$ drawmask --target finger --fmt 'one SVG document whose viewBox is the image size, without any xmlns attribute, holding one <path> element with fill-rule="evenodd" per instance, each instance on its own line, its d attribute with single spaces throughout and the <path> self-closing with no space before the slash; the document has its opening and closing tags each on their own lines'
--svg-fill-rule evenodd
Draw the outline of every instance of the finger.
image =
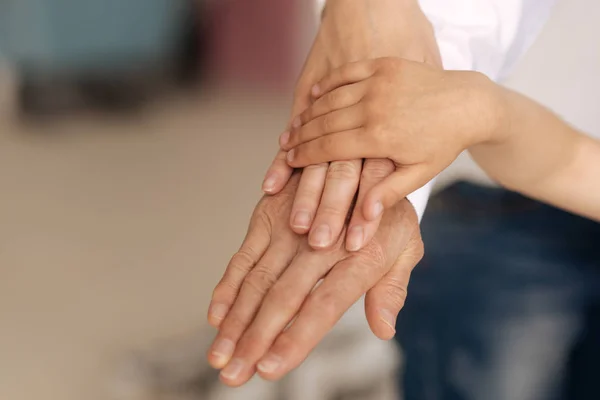
<svg viewBox="0 0 600 400">
<path fill-rule="evenodd" d="M 252 369 L 271 346 L 276 338 L 292 320 L 300 309 L 302 305 L 317 283 L 332 267 L 339 258 L 339 254 L 335 252 L 328 253 L 304 252 L 298 256 L 271 289 L 265 298 L 258 313 L 238 343 L 232 359 L 235 364 L 247 366 L 244 370 L 247 374 L 227 374 L 228 366 L 222 371 L 228 376 L 224 380 L 227 384 L 235 386 L 241 385 L 251 378 Z"/>
<path fill-rule="evenodd" d="M 279 151 L 268 170 L 266 174 L 262 185 L 262 189 L 265 194 L 273 195 L 279 193 L 287 183 L 293 172 L 293 168 L 288 165 L 286 161 L 286 152 Z"/>
<path fill-rule="evenodd" d="M 338 110 L 335 110 L 330 113 L 321 116 L 311 121 L 297 129 L 293 129 L 290 135 L 282 135 L 280 144 L 284 150 L 288 150 L 298 145 L 315 139 L 325 135 L 332 134 L 337 132 L 346 131 L 358 128 L 364 125 L 365 120 L 364 108 L 359 103 L 350 107 Z"/>
<path fill-rule="evenodd" d="M 371 329 L 376 336 L 384 340 L 389 340 L 393 338 L 395 334 L 395 326 L 397 315 L 403 307 L 407 296 L 407 290 L 411 272 L 423 257 L 423 245 L 418 227 L 406 247 L 387 274 L 367 292 L 365 299 L 365 313 Z"/>
<path fill-rule="evenodd" d="M 367 221 L 363 215 L 362 209 L 366 195 L 373 187 L 392 173 L 395 169 L 394 163 L 388 159 L 367 159 L 364 163 L 361 176 L 357 201 L 353 211 L 353 214 L 348 227 L 348 231 L 346 239 L 346 249 L 349 251 L 358 251 L 365 245 L 370 242 L 377 231 L 381 220 L 381 216 L 372 221 Z"/>
<path fill-rule="evenodd" d="M 351 160 L 331 163 L 328 168 L 325 186 L 319 207 L 309 235 L 309 244 L 316 249 L 322 249 L 331 246 L 338 238 L 346 222 L 347 216 L 355 196 L 359 181 L 362 164 L 362 160 Z"/>
<path fill-rule="evenodd" d="M 362 158 L 390 158 L 392 154 L 389 147 L 384 146 L 367 134 L 364 128 L 359 128 L 350 130 L 329 134 L 299 145 L 288 151 L 286 158 L 289 166 L 296 168 L 301 168 L 309 165 L 342 160 L 350 160 Z"/>
<path fill-rule="evenodd" d="M 213 292 L 208 314 L 208 322 L 213 326 L 218 328 L 227 315 L 237 296 L 240 288 L 247 275 L 261 258 L 267 249 L 271 240 L 270 229 L 260 218 L 253 218 L 245 238 L 240 248 L 231 259 L 222 278 L 216 286 Z"/>
<path fill-rule="evenodd" d="M 411 193 L 423 186 L 434 177 L 429 171 L 425 164 L 416 164 L 418 165 L 404 166 L 400 167 L 392 174 L 374 187 L 366 196 L 363 207 L 363 211 L 364 217 L 371 222 L 381 216 L 384 210 L 392 207 Z"/>
<path fill-rule="evenodd" d="M 366 80 L 358 83 L 345 86 L 336 89 L 315 100 L 316 101 L 300 114 L 294 121 L 293 125 L 303 125 L 316 118 L 336 110 L 347 108 L 356 104 L 363 98 L 367 90 Z"/>
<path fill-rule="evenodd" d="M 287 241 L 280 240 L 273 243 L 251 271 L 247 273 L 235 301 L 227 315 L 220 325 L 219 332 L 210 349 L 208 359 L 211 366 L 218 369 L 223 367 L 229 362 L 238 340 L 251 322 L 267 292 L 291 261 L 296 250 L 290 251 Z"/>
<path fill-rule="evenodd" d="M 311 51 L 303 67 L 302 73 L 298 79 L 295 89 L 290 121 L 285 132 L 290 132 L 293 123 L 292 119 L 297 116 L 309 107 L 312 101 L 311 92 L 311 85 L 325 73 L 326 66 L 320 61 L 318 56 Z M 279 193 L 285 186 L 294 170 L 289 167 L 285 161 L 285 152 L 279 151 L 267 172 L 263 181 L 262 190 L 267 194 L 273 195 Z"/>
<path fill-rule="evenodd" d="M 323 164 L 311 165 L 304 168 L 295 197 L 290 217 L 290 224 L 293 231 L 299 234 L 303 234 L 307 233 L 317 212 L 318 206 L 324 189 L 327 172 L 329 165 L 328 163 L 321 163 Z"/>
<path fill-rule="evenodd" d="M 311 93 L 314 98 L 318 98 L 327 93 L 339 87 L 358 82 L 367 79 L 373 75 L 376 72 L 374 60 L 363 60 L 357 62 L 349 63 L 335 69 L 319 82 L 312 87 Z"/>
<path fill-rule="evenodd" d="M 257 364 L 258 373 L 265 379 L 278 379 L 299 365 L 350 307 L 373 285 L 384 275 L 383 266 L 379 264 L 380 259 L 376 257 L 370 258 L 358 256 L 353 256 L 348 259 L 337 264 L 329 273 L 320 286 L 315 289 L 308 297 L 294 321 L 289 328 L 279 335 L 266 355 Z"/>
</svg>

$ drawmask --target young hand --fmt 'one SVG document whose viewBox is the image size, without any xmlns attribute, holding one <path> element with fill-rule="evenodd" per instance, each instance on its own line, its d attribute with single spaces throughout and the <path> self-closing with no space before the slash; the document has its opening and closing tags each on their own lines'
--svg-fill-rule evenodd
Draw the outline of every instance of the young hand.
<svg viewBox="0 0 600 400">
<path fill-rule="evenodd" d="M 295 88 L 290 120 L 285 129 L 290 127 L 292 119 L 308 108 L 312 103 L 311 88 L 335 69 L 349 62 L 387 56 L 394 56 L 426 63 L 441 69 L 442 63 L 432 25 L 421 9 L 418 0 L 328 0 L 321 24 Z M 327 249 L 335 243 L 343 228 L 347 226 L 346 249 L 356 251 L 367 245 L 378 229 L 381 218 L 366 222 L 361 211 L 363 197 L 371 188 L 394 170 L 394 164 L 388 159 L 355 159 L 313 165 L 304 169 L 292 209 L 290 223 L 292 230 L 299 234 L 308 234 L 308 243 L 315 249 Z M 294 170 L 286 163 L 286 153 L 280 150 L 267 172 L 263 185 L 264 192 L 270 195 L 278 193 L 285 185 Z"/>
<path fill-rule="evenodd" d="M 452 163 L 462 151 L 475 144 L 491 140 L 503 118 L 500 97 L 496 95 L 495 85 L 483 75 L 475 72 L 445 71 L 421 63 L 395 58 L 382 58 L 347 64 L 333 71 L 313 88 L 312 95 L 316 98 L 312 105 L 293 122 L 291 132 L 280 136 L 280 145 L 287 153 L 288 164 L 295 169 L 325 162 L 363 158 L 389 158 L 396 164 L 394 173 L 372 188 L 366 196 L 363 206 L 364 217 L 369 221 L 378 218 L 382 212 L 425 184 Z"/>
</svg>

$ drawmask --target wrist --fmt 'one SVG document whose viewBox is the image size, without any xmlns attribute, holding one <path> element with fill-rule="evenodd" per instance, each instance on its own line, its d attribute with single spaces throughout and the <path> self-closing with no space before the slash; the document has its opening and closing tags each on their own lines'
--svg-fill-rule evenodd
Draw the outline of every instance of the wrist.
<svg viewBox="0 0 600 400">
<path fill-rule="evenodd" d="M 482 125 L 473 139 L 472 145 L 489 144 L 497 144 L 505 141 L 510 134 L 511 118 L 511 108 L 507 90 L 494 82 L 484 74 L 477 72 L 468 72 L 471 77 L 471 84 L 476 94 L 474 97 L 475 102 L 474 107 L 475 112 L 473 116 L 475 120 L 480 119 Z"/>
</svg>

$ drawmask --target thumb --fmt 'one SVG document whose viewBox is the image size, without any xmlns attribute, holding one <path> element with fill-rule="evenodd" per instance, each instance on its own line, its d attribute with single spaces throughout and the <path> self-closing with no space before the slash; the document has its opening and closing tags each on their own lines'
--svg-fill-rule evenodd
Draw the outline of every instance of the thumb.
<svg viewBox="0 0 600 400">
<path fill-rule="evenodd" d="M 432 177 L 430 178 L 425 165 L 420 164 L 411 166 L 401 167 L 382 181 L 373 187 L 366 196 L 363 206 L 363 215 L 367 220 L 372 221 L 378 218 L 382 215 L 384 210 L 391 208 L 410 194 L 426 184 Z"/>
<path fill-rule="evenodd" d="M 367 320 L 372 331 L 378 338 L 385 340 L 389 340 L 393 338 L 396 332 L 395 327 L 397 315 L 403 307 L 407 296 L 407 289 L 411 273 L 413 269 L 421 259 L 424 251 L 419 229 L 417 228 L 407 246 L 390 270 L 380 281 L 367 292 L 365 299 L 365 311 Z"/>
</svg>

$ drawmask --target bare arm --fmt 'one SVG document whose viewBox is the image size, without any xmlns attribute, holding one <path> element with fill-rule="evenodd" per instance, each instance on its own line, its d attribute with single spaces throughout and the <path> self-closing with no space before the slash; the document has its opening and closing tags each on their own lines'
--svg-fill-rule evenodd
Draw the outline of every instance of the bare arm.
<svg viewBox="0 0 600 400">
<path fill-rule="evenodd" d="M 473 146 L 470 152 L 475 161 L 493 178 L 506 187 L 542 201 L 584 216 L 600 221 L 600 142 L 578 131 L 563 121 L 553 113 L 527 97 L 501 87 L 499 92 L 506 112 L 499 129 L 498 142 Z"/>
</svg>

